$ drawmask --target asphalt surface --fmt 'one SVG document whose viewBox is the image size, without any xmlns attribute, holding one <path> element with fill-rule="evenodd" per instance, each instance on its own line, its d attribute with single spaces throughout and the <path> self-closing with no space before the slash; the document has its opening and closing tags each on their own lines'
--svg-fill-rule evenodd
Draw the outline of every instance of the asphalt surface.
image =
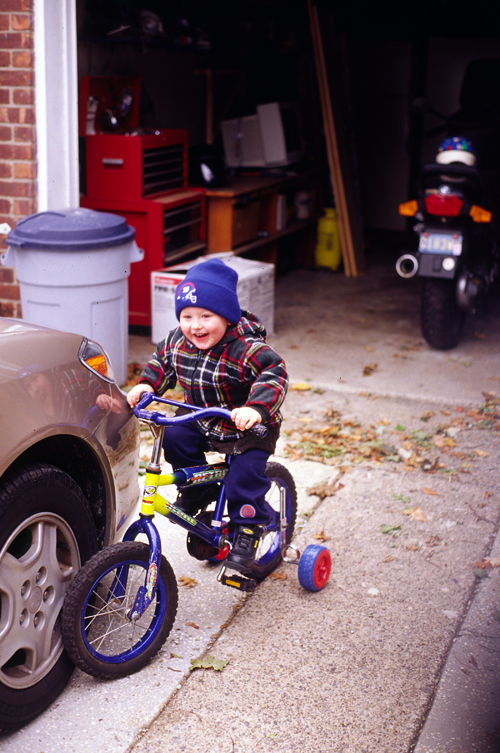
<svg viewBox="0 0 500 753">
<path fill-rule="evenodd" d="M 500 750 L 500 543 L 497 534 L 500 517 L 499 456 L 500 304 L 494 296 L 488 312 L 469 320 L 463 341 L 453 352 L 433 352 L 421 338 L 418 322 L 419 282 L 399 280 L 390 265 L 371 262 L 365 277 L 354 279 L 321 272 L 293 271 L 278 279 L 276 290 L 276 334 L 269 341 L 287 360 L 292 386 L 286 402 L 284 427 L 276 458 L 289 467 L 299 488 L 299 514 L 295 544 L 322 543 L 331 550 L 333 566 L 329 584 L 317 594 L 301 589 L 294 564 L 285 564 L 248 598 L 216 582 L 216 568 L 188 557 L 182 532 L 163 520 L 158 521 L 166 552 L 178 579 L 185 575 L 197 584 L 179 587 L 180 605 L 173 631 L 158 656 L 139 674 L 114 682 L 97 681 L 76 671 L 67 689 L 50 709 L 21 731 L 0 739 L 0 750 L 9 753 L 87 752 L 179 753 L 321 751 L 325 753 L 493 753 Z M 130 337 L 130 357 L 141 362 L 152 352 L 147 338 Z M 190 670 L 192 660 L 208 654 L 227 663 L 222 670 Z"/>
</svg>

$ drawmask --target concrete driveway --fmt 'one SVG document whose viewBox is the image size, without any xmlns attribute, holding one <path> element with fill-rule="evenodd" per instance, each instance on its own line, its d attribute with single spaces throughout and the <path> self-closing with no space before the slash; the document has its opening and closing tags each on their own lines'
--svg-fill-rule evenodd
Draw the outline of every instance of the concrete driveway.
<svg viewBox="0 0 500 753">
<path fill-rule="evenodd" d="M 401 281 L 388 263 L 371 259 L 364 278 L 348 279 L 339 274 L 295 270 L 278 279 L 276 290 L 276 334 L 269 341 L 287 360 L 292 382 L 277 459 L 289 467 L 299 488 L 298 546 L 324 541 L 332 553 L 333 571 L 327 587 L 317 594 L 301 589 L 294 565 L 284 565 L 248 598 L 218 584 L 213 567 L 188 558 L 182 532 L 160 520 L 167 555 L 177 575 L 196 579 L 198 586 L 180 588 L 180 608 L 172 634 L 155 660 L 139 674 L 114 682 L 101 682 L 77 673 L 56 703 L 28 727 L 1 740 L 0 749 L 6 752 L 140 753 L 309 751 L 371 753 L 492 753 L 500 750 L 500 724 L 498 720 L 500 613 L 498 524 L 500 513 L 498 474 L 500 411 L 494 392 L 500 392 L 500 305 L 494 297 L 487 316 L 469 320 L 463 342 L 452 352 L 433 352 L 421 338 L 418 321 L 419 281 Z M 191 660 L 207 653 L 229 662 L 223 671 L 190 671 Z M 143 361 L 153 348 L 146 338 L 130 337 L 130 357 Z"/>
</svg>

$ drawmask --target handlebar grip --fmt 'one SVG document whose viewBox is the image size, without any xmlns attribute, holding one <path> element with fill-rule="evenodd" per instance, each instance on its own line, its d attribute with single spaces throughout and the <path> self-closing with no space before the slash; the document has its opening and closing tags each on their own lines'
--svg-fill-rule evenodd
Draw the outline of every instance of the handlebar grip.
<svg viewBox="0 0 500 753">
<path fill-rule="evenodd" d="M 249 431 L 249 433 L 254 435 L 258 437 L 266 437 L 268 432 L 267 428 L 261 424 L 254 424 L 248 431 Z"/>
</svg>

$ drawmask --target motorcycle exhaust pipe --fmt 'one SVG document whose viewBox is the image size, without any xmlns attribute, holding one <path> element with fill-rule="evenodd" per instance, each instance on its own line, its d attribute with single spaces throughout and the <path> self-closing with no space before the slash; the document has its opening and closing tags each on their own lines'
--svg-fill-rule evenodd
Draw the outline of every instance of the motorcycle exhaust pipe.
<svg viewBox="0 0 500 753">
<path fill-rule="evenodd" d="M 419 263 L 416 257 L 410 254 L 404 254 L 397 260 L 396 265 L 396 270 L 399 275 L 404 278 L 410 278 L 414 276 L 417 272 L 419 267 Z"/>
</svg>

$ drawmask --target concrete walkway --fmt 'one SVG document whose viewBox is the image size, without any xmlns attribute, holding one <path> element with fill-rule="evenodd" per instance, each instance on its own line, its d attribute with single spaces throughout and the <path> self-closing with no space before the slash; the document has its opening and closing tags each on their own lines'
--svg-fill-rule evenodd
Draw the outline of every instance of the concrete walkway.
<svg viewBox="0 0 500 753">
<path fill-rule="evenodd" d="M 213 753 L 308 752 L 337 753 L 492 753 L 500 750 L 500 728 L 498 720 L 500 611 L 498 522 L 500 518 L 498 487 L 500 409 L 492 392 L 500 391 L 500 307 L 494 298 L 487 319 L 471 319 L 460 347 L 445 353 L 431 351 L 421 338 L 418 322 L 419 281 L 401 281 L 389 265 L 372 263 L 364 278 L 348 279 L 339 274 L 293 271 L 277 280 L 276 335 L 269 341 L 286 359 L 292 380 L 277 459 L 289 466 L 299 488 L 298 546 L 323 542 L 332 552 L 333 570 L 328 586 L 317 594 L 301 589 L 294 565 L 284 565 L 248 598 L 217 584 L 213 567 L 187 557 L 182 532 L 160 520 L 167 555 L 179 579 L 183 574 L 198 581 L 194 588 L 180 587 L 180 607 L 174 630 L 157 658 L 139 674 L 114 682 L 99 682 L 77 672 L 57 702 L 27 728 L 0 740 L 1 753 L 102 753 Z M 222 671 L 190 671 L 191 660 L 207 653 L 229 662 Z M 146 338 L 130 337 L 130 358 L 144 362 L 154 347 Z"/>
</svg>

